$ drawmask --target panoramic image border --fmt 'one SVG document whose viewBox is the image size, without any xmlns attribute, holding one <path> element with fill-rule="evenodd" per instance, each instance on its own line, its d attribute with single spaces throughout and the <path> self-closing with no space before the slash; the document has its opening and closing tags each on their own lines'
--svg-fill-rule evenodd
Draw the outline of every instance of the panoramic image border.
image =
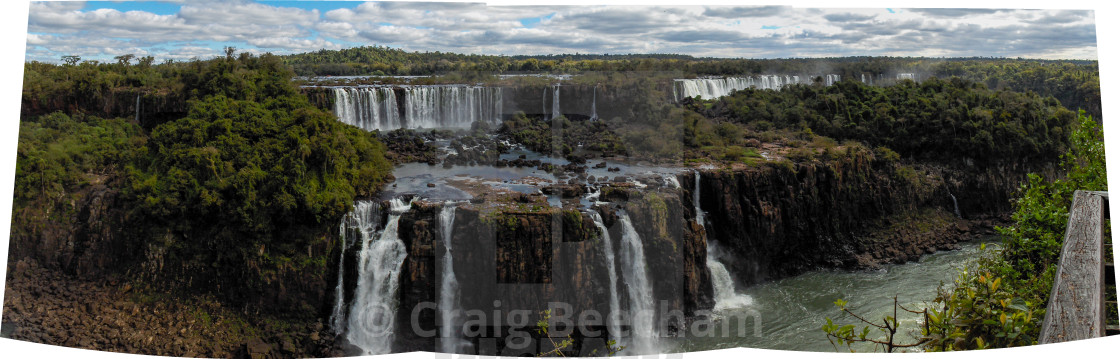
<svg viewBox="0 0 1120 359">
<path fill-rule="evenodd" d="M 0 349 L 20 355 L 115 356 L 112 351 L 173 356 L 318 357 L 379 354 L 390 357 L 452 357 L 438 352 L 512 356 L 748 355 L 808 357 L 818 351 L 957 351 L 964 358 L 999 348 L 1082 334 L 1041 315 L 1065 294 L 1053 280 L 1084 269 L 1066 263 L 1074 227 L 1088 227 L 1091 250 L 1109 236 L 1105 157 L 1117 138 L 1104 122 L 1112 55 L 1111 8 L 1066 12 L 969 11 L 1016 17 L 1000 30 L 949 22 L 958 14 L 934 8 L 921 11 L 930 21 L 886 20 L 857 4 L 819 17 L 848 25 L 776 23 L 774 18 L 830 4 L 808 3 L 779 8 L 714 4 L 686 14 L 584 13 L 500 8 L 506 23 L 464 3 L 416 7 L 252 1 L 217 12 L 192 3 L 168 2 L 152 8 L 121 2 L 10 12 L 13 40 L 0 65 L 14 68 L 0 104 L 20 121 L 9 121 L 0 205 L 14 210 L 5 219 L 3 321 Z M 721 59 L 751 38 L 781 45 L 799 34 L 854 48 L 820 53 L 817 44 L 755 58 Z M 1042 54 L 1013 40 L 989 57 L 966 49 L 993 44 L 966 36 L 1009 30 L 1056 43 L 1063 50 Z M 1119 337 L 1001 349 L 1000 356 L 1114 349 Z M 894 37 L 922 38 L 921 30 L 951 38 L 959 50 L 908 58 Z M 674 31 L 651 30 L 652 21 L 680 21 L 696 15 L 727 19 L 727 31 L 687 23 Z M 861 58 L 858 48 L 870 38 L 882 39 L 881 51 Z M 1115 285 L 1100 281 L 1097 300 L 1115 303 Z M 983 321 L 981 334 L 946 319 Z M 234 32 L 251 13 L 263 26 Z M 94 337 L 69 333 L 99 325 L 107 329 Z M 736 18 L 768 19 L 746 30 Z M 1055 8 L 1055 4 L 1017 3 L 1014 8 Z M 253 13 L 261 6 L 292 6 L 281 11 Z M 98 35 L 87 26 L 119 26 Z M 989 312 L 969 312 L 982 299 Z M 496 54 L 485 41 L 506 44 Z M 886 14 L 911 14 L 901 5 Z M 205 42 L 183 38 L 205 32 Z M 853 28 L 875 36 L 848 36 Z"/>
</svg>

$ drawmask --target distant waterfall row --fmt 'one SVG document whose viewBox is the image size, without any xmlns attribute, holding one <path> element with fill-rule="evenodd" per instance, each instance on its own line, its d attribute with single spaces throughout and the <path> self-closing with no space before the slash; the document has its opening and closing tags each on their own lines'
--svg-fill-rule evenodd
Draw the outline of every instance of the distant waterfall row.
<svg viewBox="0 0 1120 359">
<path fill-rule="evenodd" d="M 801 84 L 811 84 L 817 76 L 805 77 L 794 75 L 762 75 L 760 76 L 716 78 L 682 79 L 674 79 L 674 98 L 678 99 L 699 96 L 703 99 L 711 99 L 728 95 L 732 92 L 749 88 L 777 90 L 786 85 Z M 829 86 L 841 80 L 838 74 L 820 75 L 824 85 Z"/>
<path fill-rule="evenodd" d="M 493 123 L 499 122 L 502 111 L 502 89 L 497 87 L 485 87 L 458 85 L 437 85 L 439 86 L 363 87 L 334 87 L 333 92 L 335 100 L 334 112 L 341 122 L 359 127 L 368 131 L 377 130 L 390 130 L 402 128 L 469 128 L 475 121 L 487 121 Z"/>
</svg>

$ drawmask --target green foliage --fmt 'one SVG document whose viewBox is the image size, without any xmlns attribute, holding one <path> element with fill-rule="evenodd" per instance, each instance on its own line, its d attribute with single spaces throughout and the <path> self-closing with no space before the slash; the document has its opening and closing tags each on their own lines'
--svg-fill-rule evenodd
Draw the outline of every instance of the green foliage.
<svg viewBox="0 0 1120 359">
<path fill-rule="evenodd" d="M 934 309 L 929 311 L 923 333 L 929 341 L 926 345 L 928 350 L 942 351 L 1012 347 L 1036 344 L 1042 315 L 1045 311 L 1046 298 L 1038 298 L 1037 291 L 1024 291 L 1006 287 L 1003 278 L 988 272 L 963 272 L 955 282 L 955 286 L 951 291 L 941 290 L 935 302 L 942 304 L 941 310 Z M 1023 295 L 1030 297 L 1024 300 Z"/>
<path fill-rule="evenodd" d="M 358 196 L 373 196 L 391 177 L 391 166 L 384 156 L 385 148 L 373 134 L 340 123 L 330 114 L 311 105 L 290 80 L 295 75 L 275 56 L 229 55 L 209 60 L 151 66 L 147 58 L 121 57 L 114 64 L 85 63 L 61 66 L 33 62 L 26 65 L 24 99 L 26 114 L 53 108 L 66 110 L 40 116 L 26 115 L 21 121 L 17 175 L 17 206 L 48 206 L 41 200 L 73 202 L 73 194 L 93 183 L 104 183 L 120 193 L 117 199 L 128 237 L 140 242 L 138 246 L 164 254 L 159 273 L 146 272 L 157 283 L 189 283 L 192 288 L 224 294 L 226 300 L 248 297 L 292 273 L 320 273 L 327 263 L 323 256 L 310 254 L 311 243 L 332 229 Z M 137 94 L 179 100 L 186 115 L 145 124 L 147 132 L 132 120 L 132 105 L 120 108 L 118 95 L 134 105 Z M 127 109 L 129 119 L 104 120 L 86 113 L 111 113 Z"/>
<path fill-rule="evenodd" d="M 534 151 L 547 154 L 555 153 L 564 156 L 572 155 L 575 151 L 575 143 L 583 143 L 586 150 L 598 151 L 605 155 L 612 155 L 625 154 L 627 149 L 623 144 L 622 139 L 606 123 L 591 121 L 574 121 L 562 117 L 545 121 L 538 118 L 529 118 L 523 112 L 519 112 L 504 122 L 498 132 L 508 136 L 519 143 Z"/>
<path fill-rule="evenodd" d="M 569 333 L 567 337 L 559 342 L 556 342 L 549 334 L 551 314 L 551 310 L 545 310 L 540 312 L 540 318 L 537 323 L 537 333 L 542 337 L 550 341 L 553 349 L 547 352 L 538 353 L 537 357 L 550 356 L 565 356 L 564 351 L 570 348 L 574 344 L 574 340 Z M 621 346 L 613 339 L 607 341 L 607 356 L 612 356 L 625 348 L 625 346 Z M 590 354 L 594 355 L 597 349 Z"/>
<path fill-rule="evenodd" d="M 70 116 L 56 112 L 50 114 L 21 121 L 17 151 L 15 186 L 15 204 L 20 207 L 37 198 L 54 199 L 77 191 L 94 181 L 101 181 L 146 152 L 144 147 L 145 141 L 138 126 L 126 120 L 118 119 L 107 120 L 91 116 Z"/>
<path fill-rule="evenodd" d="M 293 263 L 308 246 L 316 229 L 330 228 L 349 210 L 356 196 L 370 196 L 388 180 L 391 167 L 383 155 L 385 147 L 369 133 L 339 123 L 331 114 L 310 105 L 290 83 L 291 73 L 274 60 L 242 56 L 237 59 L 223 58 L 210 61 L 201 72 L 207 80 L 195 82 L 191 92 L 203 96 L 191 102 L 188 116 L 156 126 L 150 133 L 150 156 L 130 172 L 135 179 L 129 193 L 137 204 L 136 213 L 151 223 L 164 224 L 163 229 L 182 234 L 186 241 L 174 243 L 178 255 L 215 270 L 214 277 L 227 284 L 262 286 L 267 274 L 297 265 L 319 267 L 322 261 L 310 257 Z"/>
<path fill-rule="evenodd" d="M 929 335 L 933 340 L 927 350 L 951 350 L 1028 345 L 1035 344 L 1052 287 L 1056 264 L 1059 259 L 1073 193 L 1077 190 L 1107 190 L 1103 135 L 1100 124 L 1082 113 L 1070 137 L 1071 147 L 1062 158 L 1063 167 L 1068 171 L 1064 178 L 1048 182 L 1038 175 L 1031 175 L 1028 182 L 1021 188 L 1012 217 L 1014 225 L 997 229 L 1003 238 L 1003 250 L 998 256 L 987 257 L 978 262 L 976 269 L 963 273 L 952 290 L 942 290 L 937 299 L 942 309 L 932 311 Z"/>
<path fill-rule="evenodd" d="M 988 90 L 981 85 L 957 78 L 946 80 L 931 78 L 919 84 L 907 80 L 891 86 L 871 86 L 852 81 L 844 81 L 828 87 L 801 85 L 784 87 L 781 91 L 748 89 L 718 99 L 706 101 L 684 101 L 687 108 L 711 119 L 728 119 L 736 123 L 765 131 L 773 126 L 798 132 L 798 139 L 814 142 L 816 147 L 828 147 L 816 134 L 838 140 L 856 140 L 873 147 L 885 147 L 903 156 L 916 159 L 946 161 L 969 158 L 983 164 L 1012 160 L 1056 159 L 1067 147 L 1069 130 L 1077 115 L 1063 108 L 1055 99 L 1041 97 L 1033 93 Z M 728 121 L 711 130 L 701 130 L 700 121 L 693 120 L 693 131 L 686 131 L 685 143 L 693 146 L 737 144 L 728 137 L 736 135 Z"/>
<path fill-rule="evenodd" d="M 916 347 L 928 342 L 928 338 L 919 338 L 911 343 L 901 343 L 897 337 L 900 324 L 898 320 L 898 309 L 902 309 L 906 312 L 928 316 L 925 311 L 915 311 L 905 308 L 898 304 L 897 295 L 894 299 L 894 310 L 893 315 L 887 315 L 881 318 L 882 325 L 858 315 L 847 308 L 847 302 L 838 298 L 834 303 L 844 315 L 857 319 L 861 324 L 862 328 L 857 330 L 857 326 L 853 324 L 841 325 L 834 323 L 831 318 L 826 318 L 826 323 L 820 328 L 825 332 L 826 336 L 833 345 L 844 345 L 851 351 L 855 351 L 850 345 L 863 342 L 876 344 L 885 352 L 894 352 L 894 349 Z M 882 338 L 871 336 L 872 328 L 882 334 Z"/>
</svg>

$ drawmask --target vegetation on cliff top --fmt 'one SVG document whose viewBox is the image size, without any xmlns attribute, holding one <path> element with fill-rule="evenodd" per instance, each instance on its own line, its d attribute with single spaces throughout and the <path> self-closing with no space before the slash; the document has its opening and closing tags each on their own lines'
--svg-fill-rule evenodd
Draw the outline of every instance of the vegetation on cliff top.
<svg viewBox="0 0 1120 359">
<path fill-rule="evenodd" d="M 988 90 L 984 86 L 957 78 L 945 80 L 933 78 L 917 83 L 907 80 L 891 86 L 871 86 L 852 81 L 844 81 L 831 86 L 788 85 L 779 91 L 747 89 L 718 99 L 686 101 L 686 107 L 716 121 L 710 132 L 702 130 L 700 121 L 685 122 L 695 135 L 685 137 L 688 145 L 698 147 L 730 140 L 737 134 L 732 125 L 743 125 L 745 132 L 765 132 L 775 128 L 809 132 L 839 140 L 857 140 L 874 147 L 885 146 L 905 157 L 921 160 L 945 160 L 970 158 L 981 163 L 1057 158 L 1064 150 L 1075 113 L 1065 109 L 1055 100 L 1028 93 Z"/>
<path fill-rule="evenodd" d="M 1049 182 L 1034 173 L 1020 190 L 1018 199 L 1014 201 L 1013 226 L 998 229 L 1003 239 L 1002 250 L 988 252 L 971 268 L 967 268 L 951 286 L 943 286 L 935 300 L 936 305 L 923 311 L 912 311 L 923 317 L 922 335 L 915 341 L 929 351 L 948 351 L 1023 346 L 1037 343 L 1053 283 L 1056 266 L 1059 259 L 1073 194 L 1077 190 L 1107 190 L 1107 181 L 1102 127 L 1090 117 L 1080 114 L 1069 138 L 1072 147 L 1061 157 L 1062 167 L 1069 172 L 1062 178 Z M 869 337 L 870 328 L 877 327 L 890 337 L 886 340 L 893 345 L 905 340 L 894 336 L 899 328 L 897 317 L 884 318 L 885 326 L 879 326 L 845 309 L 842 300 L 836 304 L 843 310 L 868 324 L 861 332 L 853 325 L 838 325 L 829 320 L 822 328 L 831 339 L 838 339 L 841 344 L 864 341 L 874 341 L 889 347 L 874 335 Z"/>
<path fill-rule="evenodd" d="M 129 212 L 126 237 L 163 248 L 168 264 L 190 274 L 193 286 L 241 297 L 239 288 L 259 289 L 282 272 L 308 265 L 325 265 L 325 260 L 309 258 L 309 245 L 335 225 L 357 196 L 370 196 L 391 178 L 391 166 L 384 156 L 385 148 L 372 134 L 338 122 L 331 114 L 311 105 L 290 81 L 294 74 L 275 56 L 233 55 L 231 50 L 228 56 L 205 61 L 169 65 L 91 64 L 52 66 L 30 63 L 24 101 L 34 101 L 45 93 L 67 92 L 63 98 L 82 95 L 85 89 L 96 92 L 120 86 L 188 94 L 187 116 L 154 125 L 148 132 L 130 119 L 104 120 L 84 113 L 104 113 L 97 104 L 53 108 L 60 112 L 22 118 L 16 177 L 17 207 L 53 200 L 63 193 L 73 193 L 100 177 L 117 179 Z M 46 90 L 36 85 L 42 75 L 61 80 L 61 85 Z M 16 218 L 16 227 L 31 225 Z"/>
<path fill-rule="evenodd" d="M 927 334 L 932 340 L 926 347 L 931 350 L 956 350 L 1006 347 L 1036 344 L 1052 287 L 1056 265 L 1059 259 L 1073 194 L 1077 190 L 1107 191 L 1107 179 L 1102 126 L 1083 114 L 1078 117 L 1077 126 L 1070 136 L 1071 147 L 1062 157 L 1062 166 L 1068 171 L 1064 177 L 1050 182 L 1032 174 L 1028 183 L 1022 186 L 1018 199 L 1014 201 L 1013 226 L 998 229 L 1004 244 L 1002 250 L 980 260 L 976 266 L 961 274 L 954 287 L 943 290 L 936 299 L 942 307 L 931 312 L 931 326 Z"/>
</svg>

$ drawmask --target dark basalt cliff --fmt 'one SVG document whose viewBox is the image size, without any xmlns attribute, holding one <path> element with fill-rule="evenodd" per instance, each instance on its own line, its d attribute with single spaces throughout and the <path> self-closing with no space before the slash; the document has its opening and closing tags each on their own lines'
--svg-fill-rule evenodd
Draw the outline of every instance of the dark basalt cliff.
<svg viewBox="0 0 1120 359">
<path fill-rule="evenodd" d="M 955 247 L 958 241 L 970 239 L 975 234 L 990 234 L 993 220 L 1010 208 L 1009 198 L 1026 173 L 1019 167 L 1004 167 L 982 170 L 983 176 L 968 175 L 962 170 L 936 166 L 901 167 L 897 164 L 877 161 L 872 154 L 856 152 L 827 163 L 809 162 L 792 165 L 775 164 L 739 170 L 709 170 L 700 172 L 701 207 L 707 214 L 709 238 L 730 249 L 736 260 L 725 264 L 740 283 L 747 285 L 794 275 L 818 268 L 862 269 L 875 267 L 883 263 L 916 260 L 923 254 Z M 694 175 L 686 173 L 679 177 L 689 197 L 693 191 Z M 964 219 L 956 219 L 951 192 L 957 197 Z"/>
<path fill-rule="evenodd" d="M 497 310 L 506 313 L 521 311 L 529 314 L 529 322 L 509 322 L 505 316 L 496 321 L 487 318 L 485 327 L 534 327 L 541 310 L 554 309 L 553 315 L 577 317 L 579 313 L 592 311 L 604 316 L 609 313 L 610 285 L 601 235 L 589 215 L 575 211 L 552 208 L 536 211 L 482 213 L 479 209 L 465 206 L 456 210 L 451 238 L 454 273 L 461 289 L 461 310 L 488 313 Z M 677 195 L 669 193 L 651 194 L 644 200 L 623 204 L 640 229 L 648 263 L 652 263 L 649 275 L 653 284 L 655 297 L 672 309 L 691 314 L 695 309 L 711 306 L 711 290 L 707 283 L 703 237 L 682 226 L 684 213 Z M 423 331 L 438 329 L 439 315 L 433 304 L 438 303 L 441 281 L 443 248 L 438 220 L 441 205 L 418 202 L 400 219 L 400 235 L 408 250 L 408 257 L 403 264 L 396 334 L 400 350 L 434 350 L 435 339 L 421 335 Z M 604 220 L 613 239 L 622 234 L 616 220 Z M 601 208 L 603 212 L 613 216 L 613 209 Z"/>
<path fill-rule="evenodd" d="M 678 175 L 682 190 L 606 187 L 601 196 L 610 203 L 595 207 L 608 231 L 616 257 L 623 231 L 619 215 L 626 212 L 641 240 L 657 311 L 670 314 L 656 318 L 668 322 L 669 333 L 715 303 L 706 262 L 708 240 L 715 240 L 735 259 L 723 261 L 740 285 L 750 285 L 824 267 L 856 269 L 915 259 L 934 250 L 954 248 L 957 242 L 991 227 L 990 219 L 1010 207 L 1004 200 L 1024 177 L 1024 167 L 1009 166 L 978 170 L 965 167 L 907 166 L 877 161 L 871 153 L 854 152 L 828 162 L 778 163 L 749 168 L 700 171 L 701 208 L 707 213 L 707 227 L 697 224 L 691 200 L 695 181 L 692 171 Z M 588 213 L 554 207 L 458 203 L 451 234 L 454 273 L 460 287 L 461 310 L 487 313 L 484 321 L 472 323 L 474 346 L 485 353 L 503 353 L 508 328 L 533 328 L 542 310 L 553 309 L 552 315 L 577 319 L 582 312 L 609 313 L 611 291 L 602 235 Z M 190 287 L 191 270 L 174 253 L 130 240 L 124 227 L 126 212 L 114 207 L 116 192 L 108 185 L 94 184 L 71 203 L 28 207 L 54 210 L 16 212 L 9 264 L 29 258 L 45 268 L 97 279 L 137 274 Z M 445 204 L 417 201 L 399 219 L 399 235 L 408 250 L 400 278 L 395 351 L 437 350 L 437 339 L 422 332 L 441 329 L 438 309 L 444 252 L 439 214 Z M 274 312 L 293 311 L 328 324 L 334 304 L 338 267 L 343 268 L 343 299 L 348 309 L 354 295 L 360 242 L 344 246 L 333 230 L 321 230 L 306 248 L 308 258 L 325 258 L 325 264 L 270 273 L 266 286 L 241 293 L 245 308 L 270 308 Z M 332 345 L 328 328 L 300 319 L 318 338 L 289 352 L 315 353 Z M 577 340 L 570 354 L 588 353 L 602 342 Z M 616 289 L 622 309 L 629 305 L 621 279 Z M 955 218 L 950 192 L 955 195 L 964 219 Z M 388 211 L 381 211 L 379 223 L 385 223 Z M 525 316 L 508 316 L 515 311 L 525 312 Z M 273 349 L 284 352 L 278 341 Z"/>
</svg>

